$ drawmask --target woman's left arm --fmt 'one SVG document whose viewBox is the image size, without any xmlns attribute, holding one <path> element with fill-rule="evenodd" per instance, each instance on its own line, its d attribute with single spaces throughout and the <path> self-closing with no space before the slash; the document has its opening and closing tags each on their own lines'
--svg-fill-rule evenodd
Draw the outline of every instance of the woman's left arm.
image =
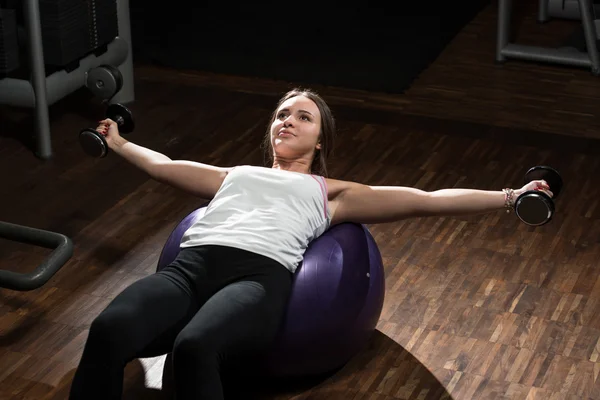
<svg viewBox="0 0 600 400">
<path fill-rule="evenodd" d="M 365 223 L 379 223 L 392 222 L 413 217 L 444 216 L 453 216 L 481 214 L 504 209 L 506 204 L 506 194 L 502 191 L 492 191 L 472 189 L 443 189 L 429 192 L 414 188 L 395 186 L 371 186 L 350 182 L 336 181 L 329 185 L 332 189 L 335 206 L 332 223 L 348 222 Z M 521 193 L 546 182 L 540 181 L 534 181 L 520 189 L 514 190 L 513 199 L 514 201 Z"/>
</svg>

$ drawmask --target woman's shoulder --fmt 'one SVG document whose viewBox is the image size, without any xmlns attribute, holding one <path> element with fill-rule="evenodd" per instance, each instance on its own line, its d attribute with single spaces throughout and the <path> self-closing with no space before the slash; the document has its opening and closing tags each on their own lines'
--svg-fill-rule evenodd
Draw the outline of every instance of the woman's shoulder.
<svg viewBox="0 0 600 400">
<path fill-rule="evenodd" d="M 230 173 L 234 171 L 246 170 L 254 168 L 257 168 L 257 166 L 255 166 L 247 164 L 242 164 L 238 165 L 234 165 L 227 168 L 227 172 Z"/>
<path fill-rule="evenodd" d="M 328 177 L 323 178 L 327 184 L 330 197 L 335 197 L 353 184 L 352 182 L 343 180 L 336 179 Z"/>
</svg>

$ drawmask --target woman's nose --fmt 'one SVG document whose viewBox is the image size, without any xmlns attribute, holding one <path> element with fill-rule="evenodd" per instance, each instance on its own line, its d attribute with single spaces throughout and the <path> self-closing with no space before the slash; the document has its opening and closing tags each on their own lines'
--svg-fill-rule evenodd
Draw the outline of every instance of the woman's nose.
<svg viewBox="0 0 600 400">
<path fill-rule="evenodd" d="M 292 119 L 293 117 L 291 115 L 289 116 L 283 120 L 283 124 L 285 127 L 293 125 L 292 124 Z"/>
</svg>

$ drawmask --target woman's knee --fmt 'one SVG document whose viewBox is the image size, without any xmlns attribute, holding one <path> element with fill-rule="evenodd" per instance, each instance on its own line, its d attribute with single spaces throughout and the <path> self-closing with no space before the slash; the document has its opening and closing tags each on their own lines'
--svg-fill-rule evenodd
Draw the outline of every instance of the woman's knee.
<svg viewBox="0 0 600 400">
<path fill-rule="evenodd" d="M 211 365 L 220 363 L 219 350 L 215 341 L 197 332 L 191 332 L 184 329 L 177 337 L 173 346 L 173 362 L 176 369 L 179 366 L 189 366 L 189 364 L 193 364 L 195 368 L 203 364 Z"/>
<path fill-rule="evenodd" d="M 126 308 L 110 308 L 106 309 L 95 318 L 91 324 L 89 331 L 88 341 L 89 345 L 100 348 L 104 351 L 106 356 L 114 355 L 120 357 L 124 356 L 128 349 L 132 348 L 131 343 L 135 339 L 134 328 L 134 316 L 132 312 Z"/>
</svg>

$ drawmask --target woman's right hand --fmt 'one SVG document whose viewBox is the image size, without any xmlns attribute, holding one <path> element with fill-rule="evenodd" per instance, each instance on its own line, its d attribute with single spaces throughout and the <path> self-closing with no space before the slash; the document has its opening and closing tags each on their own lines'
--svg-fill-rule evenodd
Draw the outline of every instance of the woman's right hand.
<svg viewBox="0 0 600 400">
<path fill-rule="evenodd" d="M 113 148 L 114 143 L 120 138 L 120 133 L 118 129 L 118 126 L 116 122 L 110 119 L 106 119 L 99 122 L 100 125 L 95 129 L 103 135 L 106 141 L 109 148 Z"/>
</svg>

